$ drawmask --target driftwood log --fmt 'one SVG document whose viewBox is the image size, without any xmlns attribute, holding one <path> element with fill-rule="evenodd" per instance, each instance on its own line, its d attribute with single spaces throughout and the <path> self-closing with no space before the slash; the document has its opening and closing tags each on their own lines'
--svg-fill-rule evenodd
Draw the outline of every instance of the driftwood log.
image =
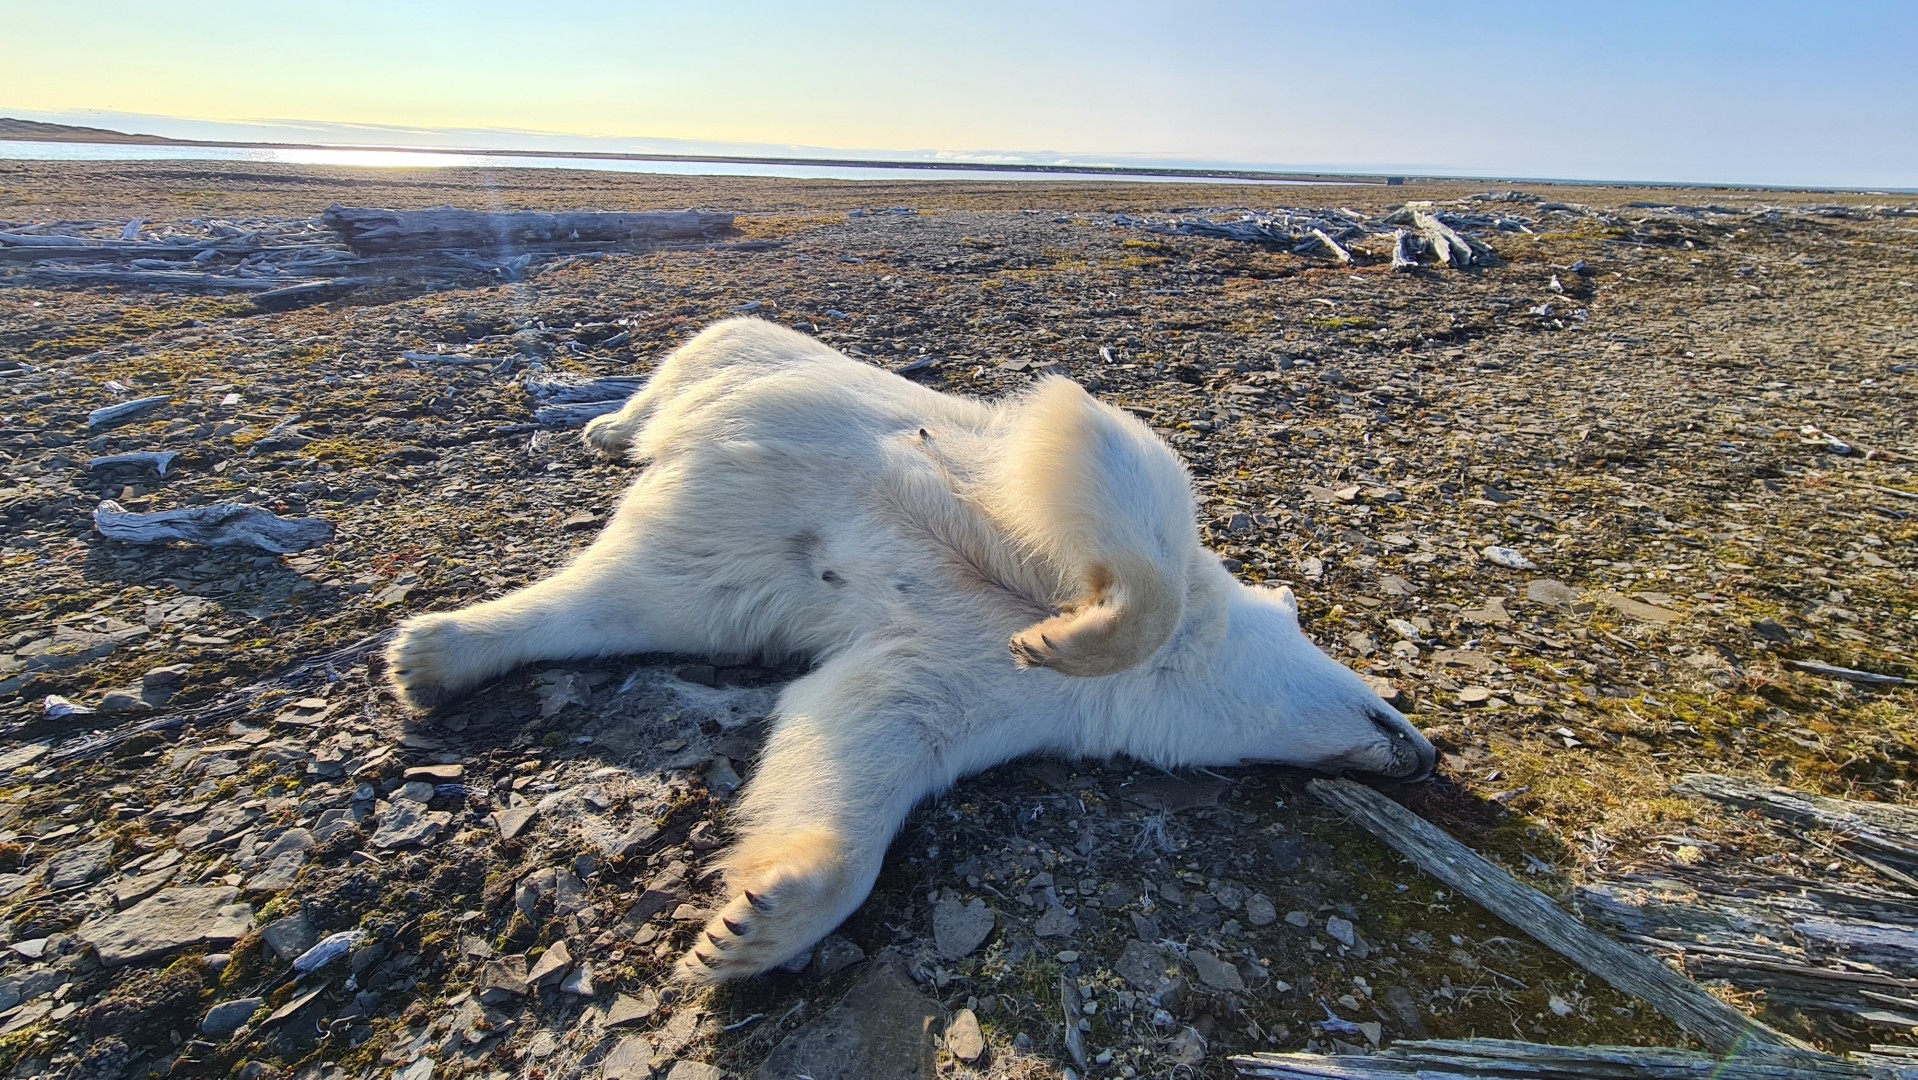
<svg viewBox="0 0 1918 1080">
<path fill-rule="evenodd" d="M 1841 834 L 1844 848 L 1853 858 L 1909 888 L 1918 888 L 1918 807 L 1831 798 L 1714 774 L 1690 774 L 1676 785 L 1677 792 L 1698 796 L 1736 808 L 1755 811 L 1767 817 L 1801 828 L 1829 830 Z"/>
<path fill-rule="evenodd" d="M 133 543 L 158 543 L 178 540 L 211 547 L 251 547 L 278 554 L 301 551 L 329 542 L 335 533 L 333 524 L 320 518 L 282 518 L 259 506 L 240 504 L 214 504 L 147 513 L 126 512 L 119 504 L 110 500 L 102 502 L 93 513 L 96 529 L 107 539 Z"/>
<path fill-rule="evenodd" d="M 1624 992 L 1639 997 L 1716 1051 L 1764 1058 L 1831 1060 L 1797 1039 L 1774 1030 L 1741 1013 L 1655 959 L 1600 934 L 1510 874 L 1382 794 L 1348 779 L 1311 780 L 1308 789 L 1429 873 L 1547 946 Z"/>
<path fill-rule="evenodd" d="M 1772 1061 L 1741 1058 L 1733 1062 L 1717 1056 L 1672 1048 L 1592 1046 L 1566 1047 L 1493 1039 L 1400 1041 L 1384 1051 L 1369 1055 L 1331 1056 L 1308 1053 L 1261 1053 L 1232 1058 L 1241 1076 L 1285 1080 L 1389 1080 L 1396 1077 L 1423 1080 L 1728 1080 L 1857 1080 L 1897 1076 L 1896 1070 L 1869 1070 L 1861 1064 L 1825 1057 Z"/>
<path fill-rule="evenodd" d="M 618 376 L 584 379 L 555 376 L 527 380 L 526 389 L 538 404 L 534 420 L 542 426 L 560 428 L 578 427 L 599 416 L 616 411 L 647 382 L 646 377 Z"/>
<path fill-rule="evenodd" d="M 154 409 L 170 400 L 169 395 L 156 395 L 131 400 L 91 411 L 88 418 L 88 429 L 97 429 L 135 418 Z"/>
<path fill-rule="evenodd" d="M 1573 892 L 1574 904 L 1583 915 L 1628 940 L 1677 959 L 1694 979 L 1723 979 L 1744 990 L 1764 990 L 1766 1001 L 1812 1013 L 1837 1014 L 1839 1019 L 1902 1029 L 1918 1026 L 1918 897 L 1783 877 L 1752 876 L 1723 881 L 1702 872 L 1675 872 L 1582 885 Z"/>
<path fill-rule="evenodd" d="M 578 243 L 683 240 L 714 236 L 730 229 L 735 216 L 729 213 L 689 211 L 619 213 L 550 213 L 528 212 L 489 213 L 446 207 L 410 211 L 334 206 L 323 212 L 322 219 L 356 254 L 367 255 L 450 248 L 479 249 L 557 248 Z"/>
</svg>

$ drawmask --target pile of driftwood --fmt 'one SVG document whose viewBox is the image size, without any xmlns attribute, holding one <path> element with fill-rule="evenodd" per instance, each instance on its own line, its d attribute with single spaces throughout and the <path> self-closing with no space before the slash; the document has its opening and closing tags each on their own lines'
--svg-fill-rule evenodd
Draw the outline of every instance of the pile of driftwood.
<svg viewBox="0 0 1918 1080">
<path fill-rule="evenodd" d="M 326 300 L 357 286 L 395 283 L 432 284 L 522 280 L 543 268 L 620 251 L 653 250 L 663 246 L 708 245 L 731 230 L 733 214 L 690 211 L 631 213 L 484 213 L 443 207 L 413 212 L 334 206 L 315 219 L 235 221 L 200 220 L 149 227 L 144 221 L 0 224 L 0 284 L 96 284 L 247 293 L 261 309 L 273 310 Z M 769 246 L 762 242 L 730 245 L 751 248 Z"/>
<path fill-rule="evenodd" d="M 1424 1080 L 1729 1077 L 1824 1080 L 1918 1080 L 1918 1048 L 1886 1044 L 1842 1057 L 1825 1054 L 1736 1010 L 1653 956 L 1609 937 L 1377 791 L 1346 780 L 1317 780 L 1309 790 L 1430 874 L 1590 972 L 1648 1003 L 1710 1049 L 1710 1053 L 1653 1047 L 1560 1047 L 1496 1039 L 1404 1041 L 1374 1055 L 1254 1054 L 1233 1059 L 1241 1075 L 1275 1080 L 1420 1078 Z M 1695 977 L 1723 978 L 1739 988 L 1762 989 L 1776 1003 L 1907 1029 L 1918 1024 L 1918 999 L 1918 910 L 1909 894 L 1774 878 L 1715 884 L 1646 881 L 1580 888 L 1576 906 L 1595 921 L 1679 963 Z M 1847 856 L 1905 885 L 1918 868 L 1918 809 L 1818 797 L 1711 775 L 1687 776 L 1679 791 L 1755 812 L 1792 828 L 1833 835 Z"/>
<path fill-rule="evenodd" d="M 1797 218 L 1918 217 L 1918 208 L 1891 206 L 1842 207 L 1838 206 L 1733 208 L 1648 202 L 1633 203 L 1620 212 L 1601 211 L 1579 204 L 1550 201 L 1521 191 L 1488 192 L 1449 203 L 1411 202 L 1385 213 L 1370 215 L 1349 209 L 1289 208 L 1254 210 L 1238 207 L 1189 212 L 1175 217 L 1115 215 L 1113 224 L 1163 234 L 1200 236 L 1262 245 L 1308 256 L 1324 256 L 1346 265 L 1389 261 L 1395 270 L 1414 270 L 1425 264 L 1457 269 L 1495 264 L 1498 260 L 1488 241 L 1500 234 L 1536 233 L 1584 220 L 1617 232 L 1606 242 L 1644 246 L 1705 246 L 1709 233 L 1696 227 L 1707 224 L 1730 229 L 1745 223 L 1779 224 Z M 1524 206 L 1523 212 L 1495 206 Z"/>
</svg>

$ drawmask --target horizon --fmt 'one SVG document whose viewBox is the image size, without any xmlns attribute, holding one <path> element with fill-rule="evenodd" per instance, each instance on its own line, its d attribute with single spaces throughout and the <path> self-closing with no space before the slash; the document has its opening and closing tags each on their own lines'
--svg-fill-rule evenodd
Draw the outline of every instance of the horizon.
<svg viewBox="0 0 1918 1080">
<path fill-rule="evenodd" d="M 265 12 L 228 0 L 196 0 L 162 9 L 116 0 L 86 9 L 30 2 L 0 18 L 16 41 L 78 36 L 108 17 L 119 27 L 84 73 L 61 61 L 61 50 L 25 50 L 0 78 L 0 114 L 182 139 L 477 150 L 867 158 L 872 160 L 1236 169 L 1546 180 L 1887 189 L 1918 187 L 1918 140 L 1893 136 L 1918 129 L 1918 72 L 1897 54 L 1918 32 L 1918 8 L 1856 4 L 1840 19 L 1804 4 L 1619 5 L 1599 21 L 1501 3 L 1474 4 L 1475 17 L 1392 2 L 1350 13 L 1326 5 L 1217 3 L 1182 10 L 1183 29 L 1164 30 L 1164 10 L 1139 2 L 1097 8 L 1073 2 L 1035 11 L 992 2 L 968 16 L 844 0 L 807 17 L 761 0 L 691 11 L 574 0 L 537 15 L 499 0 L 460 6 L 437 0 L 396 9 L 347 0 L 320 14 Z M 652 54 L 635 45 L 585 58 L 519 43 L 587 30 L 606 42 L 669 38 L 675 48 Z M 216 68 L 192 58 L 205 25 L 221 25 L 233 40 Z M 752 36 L 714 36 L 708 26 L 751 24 Z"/>
</svg>

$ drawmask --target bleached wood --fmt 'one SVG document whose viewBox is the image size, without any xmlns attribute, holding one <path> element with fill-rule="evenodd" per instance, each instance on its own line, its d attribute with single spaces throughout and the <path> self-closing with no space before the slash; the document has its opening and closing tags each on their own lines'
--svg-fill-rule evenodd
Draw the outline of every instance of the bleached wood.
<svg viewBox="0 0 1918 1080">
<path fill-rule="evenodd" d="M 1510 874 L 1387 797 L 1359 783 L 1342 779 L 1316 779 L 1308 785 L 1314 795 L 1342 812 L 1425 870 L 1545 945 L 1624 991 L 1643 999 L 1688 1032 L 1715 1049 L 1794 1054 L 1814 1053 L 1807 1044 L 1770 1028 L 1736 1010 L 1656 960 L 1598 933 Z"/>
<path fill-rule="evenodd" d="M 225 503 L 145 513 L 128 512 L 112 500 L 102 502 L 94 512 L 95 527 L 106 539 L 141 544 L 180 541 L 212 547 L 251 547 L 278 554 L 302 551 L 331 541 L 335 526 L 320 518 L 282 518 L 259 506 Z"/>
<path fill-rule="evenodd" d="M 414 211 L 335 206 L 322 213 L 322 221 L 359 255 L 451 248 L 551 248 L 580 243 L 618 241 L 682 240 L 715 235 L 730 229 L 735 216 L 729 213 L 690 211 L 619 213 L 558 213 L 518 212 L 490 213 L 443 207 Z"/>
<path fill-rule="evenodd" d="M 1395 1077 L 1422 1080 L 1714 1080 L 1735 1077 L 1745 1080 L 1863 1080 L 1874 1075 L 1865 1068 L 1833 1057 L 1801 1055 L 1787 1061 L 1738 1054 L 1717 1055 L 1664 1047 L 1556 1046 L 1497 1039 L 1401 1041 L 1376 1054 L 1335 1056 L 1307 1053 L 1258 1053 L 1231 1059 L 1241 1076 L 1274 1080 L 1388 1080 Z"/>
</svg>

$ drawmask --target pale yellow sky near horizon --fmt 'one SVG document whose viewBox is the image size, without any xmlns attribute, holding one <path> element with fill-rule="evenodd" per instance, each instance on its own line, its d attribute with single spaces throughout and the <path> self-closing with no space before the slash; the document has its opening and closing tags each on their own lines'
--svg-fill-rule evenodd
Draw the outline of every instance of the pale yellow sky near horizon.
<svg viewBox="0 0 1918 1080">
<path fill-rule="evenodd" d="M 1278 167 L 1414 168 L 1486 175 L 1918 187 L 1918 68 L 1905 53 L 1918 35 L 1918 3 L 1854 0 L 1838 18 L 1826 6 L 1794 0 L 1613 1 L 1602 9 L 1493 0 L 1444 5 L 1395 0 L 1353 5 L 1320 0 L 971 0 L 965 5 L 885 0 L 650 2 L 646 0 L 388 0 L 295 4 L 270 0 L 9 0 L 0 7 L 0 114 L 105 111 L 203 119 L 490 129 L 869 150 L 1144 155 Z"/>
</svg>

